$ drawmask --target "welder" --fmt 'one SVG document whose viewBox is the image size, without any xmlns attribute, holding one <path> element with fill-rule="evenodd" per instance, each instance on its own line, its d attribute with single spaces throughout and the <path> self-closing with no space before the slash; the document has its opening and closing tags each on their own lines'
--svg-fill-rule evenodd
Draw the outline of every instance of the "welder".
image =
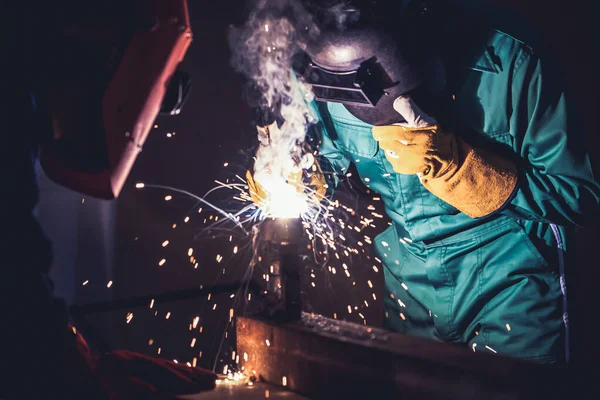
<svg viewBox="0 0 600 400">
<path fill-rule="evenodd" d="M 46 173 L 58 183 L 85 195 L 113 200 L 119 193 L 159 110 L 167 114 L 177 114 L 189 89 L 189 79 L 177 69 L 192 39 L 186 1 L 109 1 L 94 5 L 75 1 L 11 2 L 2 6 L 6 22 L 3 26 L 2 47 L 4 70 L 2 120 L 4 135 L 1 158 L 3 163 L 2 255 L 0 347 L 0 399 L 123 399 L 165 397 L 182 393 L 194 393 L 214 386 L 214 373 L 127 351 L 115 351 L 105 354 L 92 354 L 81 334 L 70 318 L 66 304 L 54 295 L 48 274 L 52 259 L 51 246 L 35 216 L 38 197 L 36 162 L 39 153 Z"/>
<path fill-rule="evenodd" d="M 392 225 L 376 237 L 374 244 L 385 273 L 385 324 L 390 330 L 465 346 L 470 350 L 502 354 L 543 363 L 564 363 L 569 357 L 565 271 L 574 227 L 584 225 L 587 217 L 598 210 L 600 187 L 592 173 L 583 133 L 555 66 L 538 53 L 532 44 L 436 1 L 347 1 L 303 2 L 314 17 L 320 32 L 302 41 L 300 61 L 293 72 L 312 92 L 311 109 L 318 122 L 310 127 L 330 193 L 353 163 L 364 185 L 380 195 Z M 261 182 L 250 182 L 256 196 Z"/>
</svg>

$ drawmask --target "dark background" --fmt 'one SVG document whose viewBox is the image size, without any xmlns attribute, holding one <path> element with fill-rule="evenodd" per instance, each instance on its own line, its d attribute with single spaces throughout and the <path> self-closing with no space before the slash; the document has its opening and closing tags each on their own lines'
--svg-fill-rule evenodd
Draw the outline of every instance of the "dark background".
<svg viewBox="0 0 600 400">
<path fill-rule="evenodd" d="M 119 199 L 109 202 L 86 198 L 55 185 L 43 178 L 40 217 L 54 244 L 55 255 L 54 275 L 58 290 L 69 302 L 78 304 L 237 281 L 247 272 L 250 255 L 248 238 L 231 224 L 212 225 L 218 214 L 188 195 L 171 190 L 153 188 L 135 189 L 136 182 L 165 185 L 201 196 L 218 185 L 214 180 L 234 182 L 236 174 L 243 177 L 250 160 L 255 132 L 251 123 L 251 113 L 242 100 L 242 80 L 230 66 L 226 32 L 229 24 L 238 21 L 244 6 L 243 0 L 224 0 L 217 2 L 190 0 L 189 4 L 194 40 L 183 63 L 193 79 L 193 89 L 182 113 L 176 117 L 159 117 Z M 243 293 L 228 293 L 168 304 L 159 304 L 93 316 L 90 320 L 113 347 L 123 347 L 149 353 L 189 363 L 196 356 L 198 365 L 222 371 L 224 365 L 231 363 L 234 340 L 229 310 L 234 306 L 236 315 L 244 311 Z M 508 7 L 542 31 L 545 46 L 553 50 L 563 68 L 584 122 L 594 167 L 598 171 L 599 143 L 596 122 L 600 84 L 597 71 L 598 6 L 590 1 L 526 0 L 494 0 L 490 2 Z M 304 285 L 307 310 L 360 323 L 380 325 L 382 312 L 379 293 L 383 288 L 382 271 L 371 268 L 376 264 L 362 235 L 351 236 L 346 229 L 345 235 L 363 254 L 350 260 L 342 252 L 323 268 L 319 267 L 307 272 Z M 577 308 L 583 318 L 579 331 L 585 360 L 597 359 L 599 353 L 592 327 L 596 308 L 596 283 L 600 277 L 594 247 L 600 237 L 596 221 L 587 229 L 579 232 L 577 243 L 578 257 L 576 268 L 581 279 L 568 289 L 579 293 Z M 342 200 L 351 208 L 366 215 L 373 196 L 349 181 L 342 186 Z M 235 192 L 227 188 L 220 188 L 206 199 L 231 211 L 240 210 L 243 203 L 232 198 Z M 481 0 L 455 0 L 462 4 L 484 10 Z M 372 237 L 385 226 L 386 220 L 376 220 L 377 229 L 367 232 Z M 358 218 L 344 211 L 340 216 L 355 224 Z M 344 275 L 342 261 L 349 266 L 351 277 Z M 201 317 L 195 329 L 190 326 L 195 316 Z M 187 252 L 191 247 L 195 260 L 191 262 Z M 335 266 L 337 273 L 333 275 L 326 266 Z M 359 307 L 348 314 L 347 305 Z M 127 323 L 127 313 L 133 313 L 133 318 Z M 217 263 L 217 254 L 224 258 Z"/>
</svg>

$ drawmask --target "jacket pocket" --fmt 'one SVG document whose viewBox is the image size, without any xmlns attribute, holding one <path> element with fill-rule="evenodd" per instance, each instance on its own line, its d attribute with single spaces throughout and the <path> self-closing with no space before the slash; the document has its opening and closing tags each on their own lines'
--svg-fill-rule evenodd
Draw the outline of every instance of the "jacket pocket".
<svg viewBox="0 0 600 400">
<path fill-rule="evenodd" d="M 354 125 L 339 121 L 335 121 L 335 127 L 338 138 L 334 141 L 337 147 L 344 151 L 349 153 L 354 156 L 366 158 L 374 158 L 377 154 L 379 150 L 379 145 L 372 136 L 371 128 L 358 125 Z"/>
</svg>

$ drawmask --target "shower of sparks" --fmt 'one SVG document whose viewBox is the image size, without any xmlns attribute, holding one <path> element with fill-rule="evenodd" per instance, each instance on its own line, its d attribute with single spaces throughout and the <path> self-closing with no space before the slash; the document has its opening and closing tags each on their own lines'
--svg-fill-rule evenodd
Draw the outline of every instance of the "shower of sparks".
<svg viewBox="0 0 600 400">
<path fill-rule="evenodd" d="M 256 207 L 250 196 L 247 182 L 239 175 L 229 179 L 215 180 L 217 186 L 201 196 L 171 187 L 142 183 L 135 184 L 136 188 L 144 190 L 162 190 L 165 202 L 178 195 L 178 202 L 169 202 L 169 208 L 183 203 L 185 197 L 197 202 L 167 227 L 180 230 L 183 222 L 189 221 L 189 226 L 201 226 L 195 238 L 211 238 L 231 242 L 227 247 L 214 247 L 210 263 L 200 247 L 186 245 L 174 237 L 157 242 L 168 252 L 165 259 L 159 257 L 158 266 L 165 265 L 168 257 L 171 268 L 180 266 L 179 257 L 186 256 L 192 269 L 214 270 L 219 276 L 228 275 L 231 260 L 254 256 L 253 227 L 259 227 L 266 218 L 276 215 L 300 216 L 306 237 L 315 267 L 308 273 L 315 295 L 331 290 L 332 280 L 349 288 L 367 287 L 371 289 L 364 298 L 351 299 L 347 305 L 347 314 L 341 312 L 346 306 L 343 302 L 336 311 L 328 314 L 335 319 L 344 319 L 367 325 L 368 316 L 373 314 L 373 301 L 379 301 L 375 293 L 382 288 L 373 277 L 380 272 L 381 260 L 367 255 L 366 265 L 373 265 L 366 273 L 356 265 L 356 259 L 368 253 L 376 234 L 382 227 L 377 223 L 382 208 L 376 196 L 363 212 L 355 206 L 347 206 L 340 200 L 317 199 L 314 188 L 307 185 L 299 189 L 287 184 L 278 188 L 272 198 L 266 200 L 267 206 Z M 206 362 L 214 362 L 213 371 L 226 371 L 226 375 L 238 373 L 240 358 L 246 362 L 250 355 L 234 353 L 223 344 L 235 328 L 235 316 L 244 314 L 245 307 L 252 301 L 261 301 L 261 295 L 254 296 L 242 287 L 239 292 L 212 298 L 210 293 L 200 301 L 199 316 L 189 316 L 183 328 L 191 334 L 186 340 L 188 350 L 195 353 L 189 357 L 178 355 L 182 364 L 196 366 L 202 358 L 202 347 L 211 345 L 205 340 L 215 340 L 215 335 L 222 335 L 216 347 L 218 356 L 203 357 Z M 210 329 L 209 318 L 200 325 L 201 311 L 212 310 L 226 323 L 224 330 Z M 168 320 L 172 315 L 152 299 L 149 306 L 151 314 L 162 315 Z M 220 193 L 230 201 L 219 200 L 218 206 L 207 198 L 214 193 Z M 266 265 L 262 272 L 264 281 L 274 272 L 272 266 Z M 167 344 L 161 342 L 156 354 L 168 353 Z M 252 267 L 245 272 L 244 279 L 250 280 L 252 272 Z M 171 318 L 173 325 L 178 322 L 179 312 Z M 229 171 L 234 171 L 234 165 L 224 162 Z M 127 315 L 127 323 L 132 322 L 133 313 Z M 271 342 L 267 338 L 264 345 L 271 346 Z M 222 348 L 227 354 L 221 354 Z"/>
</svg>

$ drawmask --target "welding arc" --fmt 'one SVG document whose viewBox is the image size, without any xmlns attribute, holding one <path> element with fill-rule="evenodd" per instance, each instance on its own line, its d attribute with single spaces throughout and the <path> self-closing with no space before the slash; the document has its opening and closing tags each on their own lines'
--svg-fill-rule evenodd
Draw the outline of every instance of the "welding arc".
<svg viewBox="0 0 600 400">
<path fill-rule="evenodd" d="M 101 302 L 82 305 L 74 305 L 70 307 L 71 312 L 79 315 L 122 310 L 122 309 L 146 306 L 153 300 L 158 304 L 190 299 L 199 297 L 209 293 L 215 294 L 235 291 L 245 286 L 256 294 L 260 293 L 260 289 L 259 285 L 252 281 L 250 282 L 237 282 L 206 287 L 198 288 L 192 288 L 169 292 L 165 292 L 158 294 L 140 296 L 111 301 Z"/>
</svg>

